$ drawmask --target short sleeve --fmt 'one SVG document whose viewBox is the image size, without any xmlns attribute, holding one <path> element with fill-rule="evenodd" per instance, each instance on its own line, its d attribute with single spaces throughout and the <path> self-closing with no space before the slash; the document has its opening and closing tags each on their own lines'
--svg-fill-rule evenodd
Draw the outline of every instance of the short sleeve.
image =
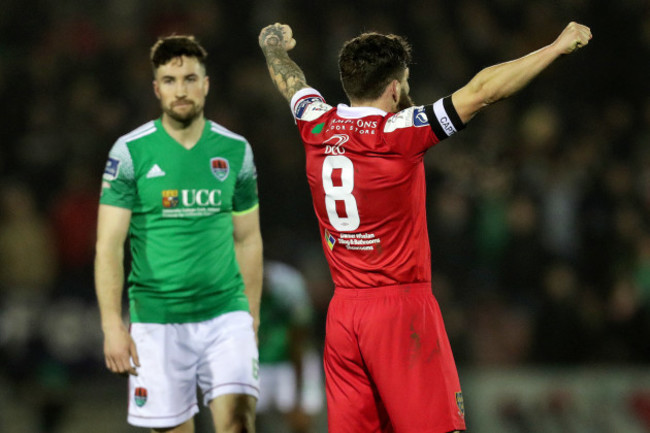
<svg viewBox="0 0 650 433">
<path fill-rule="evenodd" d="M 254 161 L 252 149 L 249 143 L 245 142 L 244 152 L 245 152 L 241 169 L 238 174 L 233 200 L 233 211 L 236 213 L 243 213 L 254 208 L 259 203 L 257 185 L 257 173 Z"/>
<path fill-rule="evenodd" d="M 384 125 L 383 131 L 385 139 L 396 149 L 407 155 L 420 156 L 428 149 L 443 140 L 462 130 L 464 126 L 453 106 L 450 95 L 428 105 L 410 107 L 395 114 L 388 118 Z"/>
<path fill-rule="evenodd" d="M 114 145 L 109 153 L 108 158 L 102 178 L 102 183 L 100 203 L 131 209 L 134 207 L 137 195 L 133 161 L 129 150 L 125 140 L 120 139 Z"/>
<path fill-rule="evenodd" d="M 294 94 L 291 103 L 292 114 L 297 121 L 310 121 L 315 120 L 326 112 L 332 109 L 331 105 L 326 104 L 324 99 L 320 93 L 316 89 L 310 88 L 304 88 Z"/>
</svg>

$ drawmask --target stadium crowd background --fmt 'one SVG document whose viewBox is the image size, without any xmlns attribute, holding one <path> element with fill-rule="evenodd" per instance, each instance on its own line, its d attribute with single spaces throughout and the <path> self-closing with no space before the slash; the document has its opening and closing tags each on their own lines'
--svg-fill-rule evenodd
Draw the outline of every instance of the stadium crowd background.
<svg viewBox="0 0 650 433">
<path fill-rule="evenodd" d="M 248 138 L 254 150 L 259 177 L 262 228 L 267 256 L 295 265 L 305 274 L 319 317 L 316 337 L 322 340 L 325 312 L 332 288 L 322 254 L 304 171 L 303 152 L 288 107 L 272 87 L 256 37 L 265 24 L 281 21 L 292 25 L 298 43 L 292 57 L 303 67 L 309 83 L 320 90 L 330 103 L 346 102 L 338 80 L 336 57 L 342 42 L 368 29 L 403 34 L 413 44 L 415 64 L 411 68 L 411 93 L 417 104 L 429 103 L 458 89 L 483 67 L 517 57 L 551 42 L 571 19 L 590 26 L 595 36 L 589 47 L 556 63 L 519 95 L 480 114 L 465 131 L 430 151 L 426 157 L 434 291 L 440 302 L 459 367 L 623 365 L 647 365 L 650 360 L 650 4 L 645 0 L 594 1 L 442 0 L 305 2 L 296 0 L 182 1 L 3 0 L 0 16 L 0 97 L 3 123 L 0 134 L 0 420 L 11 416 L 5 402 L 30 406 L 38 425 L 56 426 L 82 382 L 116 380 L 105 369 L 92 278 L 95 221 L 101 175 L 109 148 L 120 135 L 159 115 L 159 105 L 152 92 L 148 50 L 159 35 L 194 33 L 207 49 L 211 89 L 205 115 Z M 121 397 L 114 412 L 124 415 Z"/>
</svg>

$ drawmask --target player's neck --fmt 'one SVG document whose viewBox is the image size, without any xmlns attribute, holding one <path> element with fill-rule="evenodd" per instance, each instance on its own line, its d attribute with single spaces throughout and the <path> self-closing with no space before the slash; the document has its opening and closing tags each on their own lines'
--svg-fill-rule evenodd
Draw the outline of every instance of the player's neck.
<svg viewBox="0 0 650 433">
<path fill-rule="evenodd" d="M 396 80 L 394 80 L 386 86 L 381 96 L 373 100 L 350 100 L 350 107 L 374 107 L 389 113 L 395 113 L 399 111 L 400 93 L 400 83 Z"/>
<path fill-rule="evenodd" d="M 350 101 L 350 107 L 370 107 L 377 108 L 384 111 L 388 113 L 393 113 L 398 111 L 396 105 L 392 99 L 384 97 L 381 97 L 374 100 L 366 101 Z"/>
<path fill-rule="evenodd" d="M 182 146 L 189 150 L 194 147 L 202 136 L 205 125 L 205 119 L 202 115 L 196 117 L 191 123 L 186 124 L 173 119 L 165 114 L 162 115 L 162 124 L 168 134 Z"/>
</svg>

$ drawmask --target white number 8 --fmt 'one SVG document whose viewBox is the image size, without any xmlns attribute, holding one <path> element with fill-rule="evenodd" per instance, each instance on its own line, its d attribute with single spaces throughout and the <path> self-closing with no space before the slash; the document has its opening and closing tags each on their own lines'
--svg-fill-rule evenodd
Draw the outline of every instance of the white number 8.
<svg viewBox="0 0 650 433">
<path fill-rule="evenodd" d="M 341 232 L 356 230 L 360 224 L 360 220 L 356 200 L 352 193 L 354 186 L 354 169 L 352 161 L 348 157 L 341 155 L 330 155 L 325 158 L 322 170 L 322 178 L 324 191 L 326 195 L 325 198 L 326 209 L 330 222 L 335 229 Z M 332 174 L 334 169 L 341 169 L 341 185 L 336 187 L 333 183 Z M 344 201 L 346 216 L 343 217 L 339 216 L 336 210 L 336 201 Z"/>
</svg>

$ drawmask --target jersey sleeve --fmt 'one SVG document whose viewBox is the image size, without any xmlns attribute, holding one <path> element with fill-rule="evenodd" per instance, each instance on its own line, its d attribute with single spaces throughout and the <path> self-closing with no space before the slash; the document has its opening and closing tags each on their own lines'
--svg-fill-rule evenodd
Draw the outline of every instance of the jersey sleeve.
<svg viewBox="0 0 650 433">
<path fill-rule="evenodd" d="M 114 145 L 109 153 L 107 163 L 102 178 L 102 186 L 100 200 L 100 204 L 106 204 L 129 209 L 133 209 L 136 201 L 137 193 L 135 178 L 135 173 L 133 161 L 129 150 L 126 141 L 120 139 Z"/>
<path fill-rule="evenodd" d="M 244 152 L 245 152 L 241 170 L 239 171 L 233 197 L 233 212 L 237 214 L 251 210 L 258 205 L 257 175 L 252 149 L 249 143 L 245 142 Z"/>
<path fill-rule="evenodd" d="M 451 99 L 450 95 L 429 105 L 411 107 L 401 111 L 390 117 L 384 125 L 384 133 L 387 140 L 395 142 L 402 151 L 408 154 L 417 155 L 421 154 L 431 147 L 463 129 L 464 125 L 457 113 Z"/>
<path fill-rule="evenodd" d="M 322 96 L 316 89 L 310 88 L 304 88 L 295 93 L 290 103 L 292 112 L 302 137 L 311 132 L 317 133 L 320 132 L 319 127 L 322 128 L 324 124 L 312 124 L 327 112 L 334 108 L 327 104 Z"/>
</svg>

